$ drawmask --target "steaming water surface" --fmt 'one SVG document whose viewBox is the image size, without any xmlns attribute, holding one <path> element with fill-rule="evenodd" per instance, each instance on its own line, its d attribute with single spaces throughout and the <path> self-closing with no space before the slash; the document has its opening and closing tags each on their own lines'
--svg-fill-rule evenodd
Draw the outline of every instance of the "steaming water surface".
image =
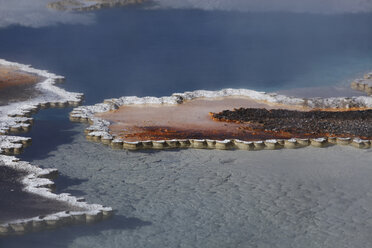
<svg viewBox="0 0 372 248">
<path fill-rule="evenodd" d="M 58 191 L 86 197 L 87 201 L 108 205 L 117 210 L 117 215 L 110 220 L 91 226 L 69 227 L 0 240 L 0 247 L 368 247 L 372 245 L 370 234 L 372 230 L 371 166 L 372 156 L 371 150 L 360 150 L 340 146 L 323 149 L 308 148 L 297 150 L 263 151 L 252 152 L 240 151 L 184 150 L 149 152 L 114 151 L 102 145 L 86 141 L 83 132 L 85 125 L 69 123 L 67 109 L 41 111 L 36 117 L 35 125 L 30 134 L 34 143 L 20 158 L 45 167 L 58 168 L 62 175 L 57 181 Z M 116 9 L 97 12 L 96 23 L 89 25 L 62 25 L 33 29 L 13 26 L 0 30 L 0 57 L 47 69 L 67 77 L 65 88 L 86 93 L 88 104 L 99 102 L 106 98 L 128 95 L 152 95 L 159 96 L 196 89 L 247 88 L 267 91 L 309 87 L 343 86 L 372 68 L 372 14 L 348 15 L 322 15 L 277 13 L 265 14 L 188 10 L 160 10 Z"/>
</svg>

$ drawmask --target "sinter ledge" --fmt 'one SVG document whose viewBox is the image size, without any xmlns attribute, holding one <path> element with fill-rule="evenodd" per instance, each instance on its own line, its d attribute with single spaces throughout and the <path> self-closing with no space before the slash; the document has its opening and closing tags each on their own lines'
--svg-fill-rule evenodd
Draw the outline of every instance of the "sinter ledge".
<svg viewBox="0 0 372 248">
<path fill-rule="evenodd" d="M 248 97 L 254 100 L 284 106 L 299 106 L 306 110 L 313 109 L 331 109 L 336 110 L 340 109 L 344 110 L 353 109 L 372 109 L 372 98 L 367 96 L 344 98 L 340 97 L 326 98 L 298 98 L 243 89 L 226 89 L 218 91 L 205 91 L 201 90 L 197 91 L 181 93 L 176 93 L 169 97 L 123 97 L 116 99 L 108 99 L 101 103 L 90 106 L 83 106 L 75 108 L 70 114 L 70 120 L 76 122 L 89 122 L 90 126 L 85 130 L 87 139 L 109 145 L 113 148 L 134 150 L 141 149 L 191 148 L 228 149 L 258 150 L 265 149 L 298 148 L 307 146 L 324 147 L 335 144 L 344 145 L 351 145 L 358 148 L 371 148 L 371 141 L 357 138 L 347 137 L 325 137 L 304 139 L 300 138 L 278 139 L 272 139 L 257 141 L 244 141 L 237 139 L 218 140 L 200 139 L 182 139 L 160 140 L 141 140 L 133 142 L 126 141 L 122 138 L 112 134 L 109 127 L 111 123 L 104 119 L 97 117 L 96 114 L 116 110 L 123 106 L 150 104 L 169 105 L 175 105 L 196 99 L 217 98 L 232 96 L 239 96 Z M 362 81 L 370 80 L 371 75 L 368 73 Z"/>
<path fill-rule="evenodd" d="M 19 64 L 0 59 L 0 65 L 16 68 L 21 71 L 39 76 L 42 80 L 37 83 L 35 89 L 42 93 L 35 97 L 26 101 L 20 101 L 6 105 L 0 106 L 0 155 L 0 164 L 18 171 L 26 173 L 21 182 L 24 186 L 24 191 L 29 193 L 38 195 L 42 197 L 64 203 L 82 210 L 76 211 L 64 211 L 46 215 L 25 219 L 19 219 L 0 224 L 0 235 L 22 234 L 27 232 L 36 231 L 53 228 L 68 224 L 91 223 L 107 218 L 113 214 L 113 209 L 97 204 L 89 204 L 85 202 L 83 198 L 77 198 L 65 193 L 61 194 L 54 194 L 52 190 L 56 187 L 51 179 L 55 178 L 58 173 L 56 169 L 42 169 L 27 162 L 18 160 L 18 159 L 8 155 L 15 155 L 21 153 L 23 149 L 31 144 L 31 138 L 15 136 L 9 136 L 4 134 L 29 131 L 34 119 L 29 117 L 41 109 L 52 107 L 60 107 L 77 106 L 83 101 L 83 94 L 79 93 L 68 92 L 54 85 L 64 81 L 64 77 L 42 70 L 35 69 L 28 65 Z"/>
</svg>

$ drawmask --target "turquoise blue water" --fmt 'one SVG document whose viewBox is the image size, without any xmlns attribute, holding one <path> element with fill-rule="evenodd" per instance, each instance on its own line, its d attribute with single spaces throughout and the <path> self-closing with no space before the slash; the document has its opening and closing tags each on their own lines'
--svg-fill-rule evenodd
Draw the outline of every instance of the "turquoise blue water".
<svg viewBox="0 0 372 248">
<path fill-rule="evenodd" d="M 57 181 L 57 192 L 67 192 L 84 197 L 89 201 L 111 206 L 118 212 L 113 219 L 91 226 L 77 226 L 14 237 L 0 239 L 0 247 L 370 247 L 372 243 L 369 237 L 372 227 L 372 207 L 370 187 L 372 153 L 347 147 L 334 147 L 327 149 L 312 149 L 253 152 L 229 151 L 185 150 L 150 152 L 114 151 L 102 145 L 86 141 L 83 132 L 85 125 L 68 122 L 68 112 L 72 109 L 49 109 L 35 115 L 35 125 L 29 134 L 33 139 L 33 143 L 20 158 L 45 167 L 58 168 L 62 175 Z M 93 104 L 108 98 L 126 95 L 150 95 L 159 96 L 196 89 L 246 88 L 266 91 L 287 90 L 295 88 L 348 85 L 352 79 L 372 69 L 372 14 L 327 15 L 276 13 L 244 13 L 219 11 L 112 9 L 97 12 L 94 24 L 86 25 L 59 25 L 40 28 L 30 28 L 15 26 L 0 29 L 0 57 L 41 68 L 66 76 L 67 80 L 63 87 L 69 90 L 83 92 L 86 96 L 86 104 Z"/>
</svg>

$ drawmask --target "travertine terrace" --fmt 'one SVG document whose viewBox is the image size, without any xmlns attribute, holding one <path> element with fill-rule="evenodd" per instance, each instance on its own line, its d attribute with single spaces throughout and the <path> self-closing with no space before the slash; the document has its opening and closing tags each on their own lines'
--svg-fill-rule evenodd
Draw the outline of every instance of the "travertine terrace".
<svg viewBox="0 0 372 248">
<path fill-rule="evenodd" d="M 90 122 L 91 126 L 86 129 L 87 138 L 94 141 L 98 141 L 119 149 L 147 149 L 184 148 L 188 147 L 197 148 L 238 149 L 254 150 L 261 149 L 296 148 L 310 145 L 318 147 L 322 147 L 334 144 L 351 145 L 360 148 L 369 148 L 371 143 L 368 139 L 362 139 L 358 137 L 324 137 L 320 134 L 315 134 L 293 137 L 284 134 L 245 129 L 244 124 L 212 122 L 208 112 L 215 112 L 230 108 L 247 107 L 254 107 L 272 109 L 285 108 L 306 111 L 317 109 L 322 110 L 341 110 L 368 109 L 372 108 L 372 98 L 368 96 L 363 96 L 347 98 L 343 97 L 325 98 L 298 98 L 243 89 L 225 89 L 218 91 L 199 91 L 180 93 L 176 93 L 169 97 L 158 98 L 154 97 L 124 97 L 116 99 L 108 99 L 100 104 L 75 108 L 70 115 L 71 121 Z M 369 79 L 362 79 L 363 83 Z"/>
</svg>

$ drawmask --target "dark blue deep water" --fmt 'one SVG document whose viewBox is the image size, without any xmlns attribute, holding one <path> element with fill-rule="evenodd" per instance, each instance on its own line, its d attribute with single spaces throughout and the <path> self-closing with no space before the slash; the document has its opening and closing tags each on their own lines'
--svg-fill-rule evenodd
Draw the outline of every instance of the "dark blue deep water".
<svg viewBox="0 0 372 248">
<path fill-rule="evenodd" d="M 95 23 L 91 25 L 60 25 L 37 29 L 13 26 L 0 30 L 0 57 L 13 61 L 31 64 L 37 68 L 44 68 L 68 78 L 65 88 L 85 93 L 89 104 L 95 103 L 104 99 L 126 95 L 153 95 L 158 96 L 195 89 L 247 88 L 268 91 L 345 83 L 372 68 L 372 14 L 326 15 L 278 13 L 264 14 L 191 10 L 160 10 L 113 9 L 97 12 Z"/>
</svg>

